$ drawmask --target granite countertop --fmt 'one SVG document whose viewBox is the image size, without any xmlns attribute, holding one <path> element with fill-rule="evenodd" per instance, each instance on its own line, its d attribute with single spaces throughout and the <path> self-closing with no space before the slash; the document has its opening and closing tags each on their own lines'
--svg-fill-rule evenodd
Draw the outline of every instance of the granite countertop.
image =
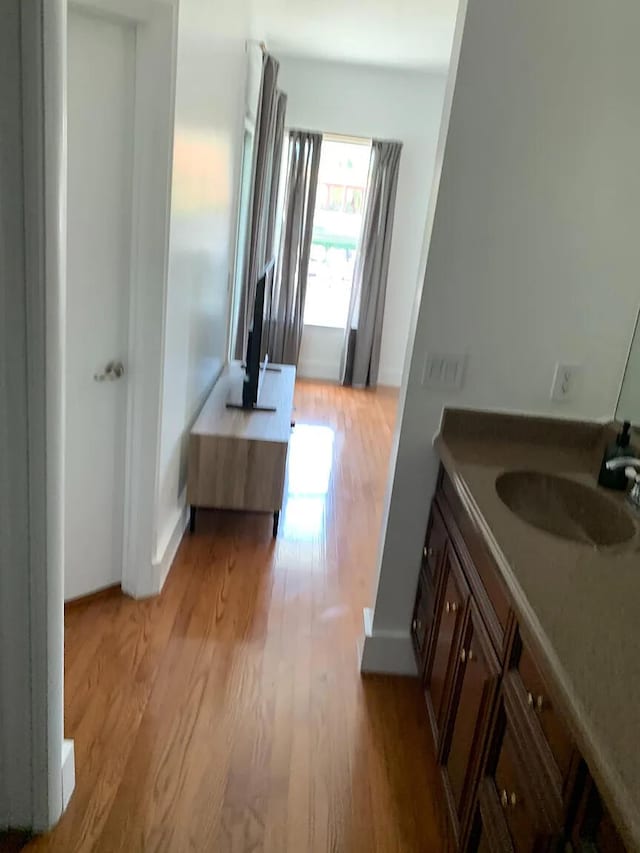
<svg viewBox="0 0 640 853">
<path fill-rule="evenodd" d="M 565 476 L 595 487 L 604 445 L 611 437 L 611 426 L 448 409 L 444 412 L 441 429 L 433 443 L 462 501 L 494 557 L 508 589 L 525 639 L 538 659 L 555 704 L 562 711 L 602 795 L 631 851 L 640 849 L 640 533 L 625 545 L 598 549 L 587 544 L 566 541 L 528 525 L 503 504 L 494 488 L 497 475 L 510 470 L 532 470 Z M 611 499 L 624 503 L 624 495 L 604 490 Z M 640 519 L 630 510 L 639 530 Z"/>
</svg>

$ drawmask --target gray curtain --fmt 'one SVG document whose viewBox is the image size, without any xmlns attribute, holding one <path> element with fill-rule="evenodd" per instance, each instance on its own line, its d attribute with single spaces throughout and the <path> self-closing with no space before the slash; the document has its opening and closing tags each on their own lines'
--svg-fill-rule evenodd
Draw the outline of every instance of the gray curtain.
<svg viewBox="0 0 640 853">
<path fill-rule="evenodd" d="M 239 310 L 235 344 L 235 358 L 242 358 L 246 347 L 247 335 L 251 322 L 256 283 L 265 265 L 273 256 L 273 228 L 271 224 L 271 210 L 275 169 L 279 172 L 286 100 L 281 98 L 277 86 L 279 64 L 275 58 L 266 53 L 264 54 L 254 141 L 252 193 L 248 221 L 248 235 Z M 278 120 L 281 112 L 280 150 L 276 151 Z M 277 197 L 277 178 L 274 191 Z"/>
<path fill-rule="evenodd" d="M 293 130 L 289 132 L 287 167 L 280 249 L 271 312 L 268 347 L 269 358 L 273 362 L 296 365 L 298 361 L 302 331 L 309 261 L 322 140 L 322 134 Z"/>
<path fill-rule="evenodd" d="M 343 384 L 358 387 L 373 386 L 377 384 L 384 309 L 399 167 L 402 144 L 398 142 L 373 140 L 363 226 L 358 257 L 356 263 L 341 369 Z"/>
<path fill-rule="evenodd" d="M 268 202 L 266 230 L 266 263 L 274 256 L 275 251 L 274 240 L 276 224 L 282 157 L 284 138 L 284 131 L 287 97 L 285 93 L 278 90 L 276 98 L 276 108 L 274 130 L 274 138 L 272 148 L 273 156 L 272 161 L 270 187 Z"/>
</svg>

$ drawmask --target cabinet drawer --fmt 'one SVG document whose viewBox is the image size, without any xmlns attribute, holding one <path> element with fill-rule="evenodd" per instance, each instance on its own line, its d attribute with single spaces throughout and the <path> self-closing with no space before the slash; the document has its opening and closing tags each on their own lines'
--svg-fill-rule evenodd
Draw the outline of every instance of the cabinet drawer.
<svg viewBox="0 0 640 853">
<path fill-rule="evenodd" d="M 543 678 L 532 656 L 524 644 L 519 640 L 519 658 L 517 666 L 521 686 L 532 715 L 536 720 L 547 743 L 558 769 L 563 791 L 569 779 L 575 762 L 576 754 L 573 741 L 562 719 L 555 709 L 551 700 Z"/>
</svg>

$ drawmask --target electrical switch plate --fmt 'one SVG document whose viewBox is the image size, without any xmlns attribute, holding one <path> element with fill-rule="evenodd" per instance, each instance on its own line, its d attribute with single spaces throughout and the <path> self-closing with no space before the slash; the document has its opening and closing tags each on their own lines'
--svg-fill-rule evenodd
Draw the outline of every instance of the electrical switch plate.
<svg viewBox="0 0 640 853">
<path fill-rule="evenodd" d="M 555 369 L 551 391 L 551 400 L 561 402 L 569 401 L 574 398 L 575 389 L 581 370 L 581 366 L 557 363 Z"/>
<path fill-rule="evenodd" d="M 426 353 L 422 382 L 423 386 L 443 390 L 457 390 L 462 387 L 467 356 L 463 354 Z"/>
</svg>

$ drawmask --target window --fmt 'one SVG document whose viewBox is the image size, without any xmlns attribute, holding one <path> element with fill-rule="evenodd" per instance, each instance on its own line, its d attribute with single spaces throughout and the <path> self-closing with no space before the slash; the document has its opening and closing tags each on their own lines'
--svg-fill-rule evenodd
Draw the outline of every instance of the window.
<svg viewBox="0 0 640 853">
<path fill-rule="evenodd" d="M 370 156 L 370 144 L 366 142 L 353 142 L 324 137 L 322 148 L 315 208 L 304 317 L 304 324 L 311 325 L 345 328 L 347 319 L 357 252 L 360 235 Z"/>
</svg>

